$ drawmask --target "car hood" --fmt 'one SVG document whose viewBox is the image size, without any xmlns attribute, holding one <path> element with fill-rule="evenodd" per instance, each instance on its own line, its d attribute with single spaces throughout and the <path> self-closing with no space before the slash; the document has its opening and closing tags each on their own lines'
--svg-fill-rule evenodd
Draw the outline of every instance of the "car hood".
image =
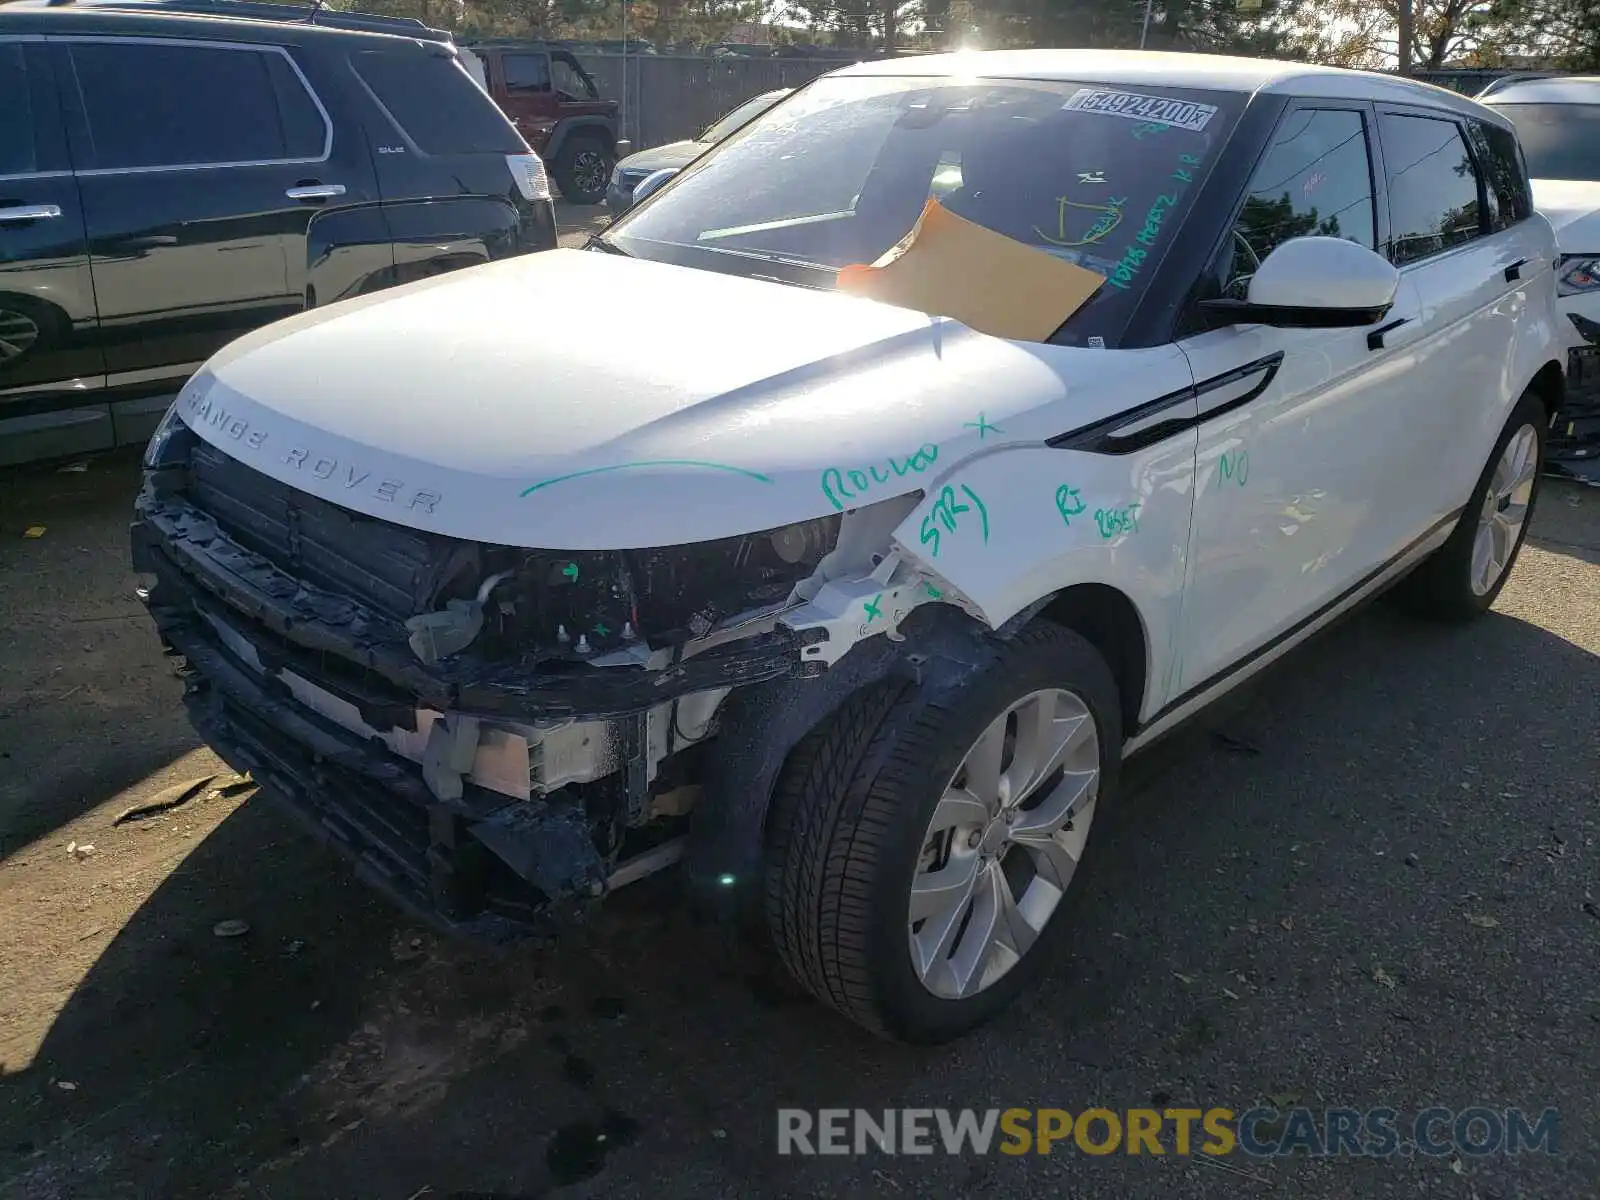
<svg viewBox="0 0 1600 1200">
<path fill-rule="evenodd" d="M 1016 441 L 1032 443 L 1131 406 L 1127 374 L 1140 354 L 1014 343 L 974 332 L 960 323 L 847 295 L 610 255 L 563 248 L 484 265 L 304 313 L 245 336 L 220 352 L 187 384 L 174 409 L 199 435 L 250 467 L 357 512 L 444 534 L 493 543 L 572 550 L 672 545 L 770 529 L 917 490 L 968 454 Z"/>
<path fill-rule="evenodd" d="M 639 151 L 624 158 L 618 162 L 616 169 L 627 172 L 643 172 L 647 173 L 669 168 L 683 168 L 711 148 L 711 144 L 685 140 Z"/>
<path fill-rule="evenodd" d="M 1536 179 L 1531 181 L 1535 206 L 1550 222 L 1556 231 L 1561 253 L 1600 253 L 1600 182 L 1571 180 Z"/>
</svg>

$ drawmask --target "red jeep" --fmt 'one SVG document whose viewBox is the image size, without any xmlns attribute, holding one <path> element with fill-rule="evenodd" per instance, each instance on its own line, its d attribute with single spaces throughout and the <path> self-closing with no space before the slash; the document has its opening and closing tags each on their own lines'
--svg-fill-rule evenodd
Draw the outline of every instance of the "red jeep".
<svg viewBox="0 0 1600 1200">
<path fill-rule="evenodd" d="M 577 204 L 594 204 L 603 199 L 617 155 L 618 102 L 600 99 L 596 84 L 571 52 L 545 42 L 481 42 L 462 45 L 483 62 L 488 92 L 535 151 L 545 161 L 565 200 Z"/>
</svg>

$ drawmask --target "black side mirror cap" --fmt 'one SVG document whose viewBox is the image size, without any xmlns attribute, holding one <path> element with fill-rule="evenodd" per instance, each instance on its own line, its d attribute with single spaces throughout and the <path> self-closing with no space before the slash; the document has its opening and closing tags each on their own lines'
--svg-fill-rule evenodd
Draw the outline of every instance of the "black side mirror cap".
<svg viewBox="0 0 1600 1200">
<path fill-rule="evenodd" d="M 1369 308 L 1319 308 L 1260 305 L 1232 299 L 1201 300 L 1199 306 L 1213 327 L 1242 324 L 1258 324 L 1281 328 L 1315 329 L 1320 328 L 1357 328 L 1377 323 L 1391 310 L 1392 304 Z"/>
</svg>

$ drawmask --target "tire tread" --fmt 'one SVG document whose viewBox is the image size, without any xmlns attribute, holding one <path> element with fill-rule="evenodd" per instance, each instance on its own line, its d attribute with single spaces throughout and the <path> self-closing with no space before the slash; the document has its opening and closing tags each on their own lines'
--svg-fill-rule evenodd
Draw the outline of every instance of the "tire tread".
<svg viewBox="0 0 1600 1200">
<path fill-rule="evenodd" d="M 775 790 L 768 827 L 768 857 L 764 901 L 773 942 L 785 966 L 808 991 L 846 1017 L 881 1036 L 902 1036 L 887 1019 L 872 982 L 870 944 L 875 886 L 895 824 L 904 817 L 906 781 L 940 749 L 940 731 L 952 709 L 916 694 L 916 685 L 903 681 L 872 686 L 851 696 L 833 716 L 801 740 Z M 1079 641 L 1077 635 L 1045 622 L 1026 627 L 1010 642 L 1010 654 L 1028 656 L 1064 639 Z M 1111 684 L 1108 668 L 1102 686 Z"/>
</svg>

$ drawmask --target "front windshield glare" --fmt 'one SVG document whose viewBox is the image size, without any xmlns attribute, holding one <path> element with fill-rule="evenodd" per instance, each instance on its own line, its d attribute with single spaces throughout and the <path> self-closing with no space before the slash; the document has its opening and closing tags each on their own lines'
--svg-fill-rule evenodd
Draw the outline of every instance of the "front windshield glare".
<svg viewBox="0 0 1600 1200">
<path fill-rule="evenodd" d="M 826 287 L 824 272 L 877 259 L 910 231 L 930 195 L 964 218 L 1108 276 L 1089 306 L 1131 303 L 1181 222 L 1195 191 L 1234 123 L 1239 102 L 1232 94 L 1074 82 L 850 76 L 820 79 L 692 165 L 659 197 L 620 220 L 605 238 L 636 256 Z"/>
</svg>

